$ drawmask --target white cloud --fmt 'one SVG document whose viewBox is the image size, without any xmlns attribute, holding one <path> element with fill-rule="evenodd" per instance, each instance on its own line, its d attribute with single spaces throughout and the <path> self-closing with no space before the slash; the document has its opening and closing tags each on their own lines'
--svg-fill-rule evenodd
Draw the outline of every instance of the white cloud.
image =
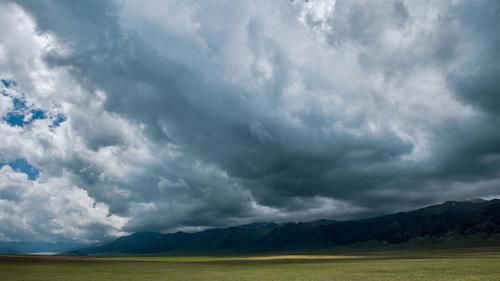
<svg viewBox="0 0 500 281">
<path fill-rule="evenodd" d="M 55 239 L 62 239 L 91 242 L 100 239 L 104 236 L 122 234 L 121 229 L 126 222 L 123 218 L 109 214 L 107 206 L 92 199 L 85 191 L 69 182 L 66 177 L 52 178 L 34 182 L 29 180 L 25 174 L 13 171 L 10 167 L 6 166 L 0 168 L 0 223 L 2 227 L 0 234 L 0 240 L 29 240 L 33 239 L 51 241 Z"/>
</svg>

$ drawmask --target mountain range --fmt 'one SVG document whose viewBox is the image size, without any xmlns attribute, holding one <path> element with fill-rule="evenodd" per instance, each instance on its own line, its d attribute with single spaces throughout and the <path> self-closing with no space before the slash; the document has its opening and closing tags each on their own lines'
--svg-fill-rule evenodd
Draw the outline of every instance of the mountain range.
<svg viewBox="0 0 500 281">
<path fill-rule="evenodd" d="M 31 241 L 14 241 L 12 242 L 0 241 L 0 254 L 36 254 L 38 253 L 43 254 L 63 252 L 81 248 L 88 245 L 80 243 L 68 242 L 53 242 Z"/>
<path fill-rule="evenodd" d="M 180 232 L 163 234 L 154 232 L 141 232 L 119 238 L 110 242 L 83 248 L 65 253 L 75 255 L 116 255 L 159 254 L 163 255 L 184 254 L 234 254 L 285 251 L 301 251 L 330 249 L 347 246 L 363 247 L 365 245 L 403 245 L 417 241 L 451 241 L 461 239 L 478 239 L 500 241 L 500 199 L 488 200 L 478 199 L 467 201 L 450 201 L 407 212 L 401 212 L 367 219 L 343 221 L 322 220 L 310 222 L 290 223 L 255 223 L 233 227 L 210 229 L 193 233 Z"/>
</svg>

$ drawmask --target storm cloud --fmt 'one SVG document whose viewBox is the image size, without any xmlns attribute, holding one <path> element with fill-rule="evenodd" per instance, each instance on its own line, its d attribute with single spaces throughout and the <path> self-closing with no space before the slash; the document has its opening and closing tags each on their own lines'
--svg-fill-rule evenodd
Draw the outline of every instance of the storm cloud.
<svg viewBox="0 0 500 281">
<path fill-rule="evenodd" d="M 97 241 L 128 232 L 193 230 L 261 221 L 304 221 L 322 218 L 339 219 L 363 217 L 419 207 L 440 201 L 500 196 L 500 34 L 500 5 L 498 1 L 235 1 L 7 1 L 0 4 L 0 76 L 2 80 L 0 135 L 0 240 L 31 239 Z M 9 164 L 19 160 L 37 173 L 36 177 Z"/>
</svg>

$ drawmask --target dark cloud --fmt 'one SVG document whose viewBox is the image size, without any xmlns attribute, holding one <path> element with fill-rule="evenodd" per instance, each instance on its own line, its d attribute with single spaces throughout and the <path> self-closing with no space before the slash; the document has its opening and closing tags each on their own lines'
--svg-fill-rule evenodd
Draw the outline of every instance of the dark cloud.
<svg viewBox="0 0 500 281">
<path fill-rule="evenodd" d="M 500 51 L 500 34 L 496 33 L 496 28 L 500 23 L 500 3 L 493 1 L 480 1 L 463 7 L 459 7 L 453 12 L 460 18 L 463 23 L 463 28 L 462 32 L 471 40 L 471 49 L 465 56 L 464 60 L 458 69 L 450 73 L 449 79 L 455 90 L 458 97 L 465 102 L 479 107 L 488 113 L 498 115 L 500 108 L 500 66 L 498 63 L 498 59 Z"/>
</svg>

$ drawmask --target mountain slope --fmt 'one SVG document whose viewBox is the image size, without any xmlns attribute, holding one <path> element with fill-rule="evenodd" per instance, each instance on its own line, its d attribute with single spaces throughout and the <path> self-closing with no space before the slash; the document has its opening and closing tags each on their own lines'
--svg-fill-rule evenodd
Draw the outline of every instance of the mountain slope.
<svg viewBox="0 0 500 281">
<path fill-rule="evenodd" d="M 471 237 L 478 235 L 497 237 L 500 233 L 500 200 L 459 202 L 451 201 L 408 212 L 404 212 L 367 219 L 350 221 L 333 221 L 323 220 L 306 223 L 289 223 L 285 224 L 267 223 L 259 223 L 219 229 L 212 229 L 194 233 L 186 233 L 180 232 L 168 234 L 145 232 L 119 238 L 109 243 L 93 247 L 85 248 L 70 252 L 70 254 L 81 255 L 123 254 L 186 253 L 198 254 L 205 253 L 234 253 L 297 250 L 308 250 L 330 248 L 337 246 L 358 244 L 372 241 L 391 244 L 398 244 L 422 239 L 447 240 L 459 237 Z"/>
</svg>

